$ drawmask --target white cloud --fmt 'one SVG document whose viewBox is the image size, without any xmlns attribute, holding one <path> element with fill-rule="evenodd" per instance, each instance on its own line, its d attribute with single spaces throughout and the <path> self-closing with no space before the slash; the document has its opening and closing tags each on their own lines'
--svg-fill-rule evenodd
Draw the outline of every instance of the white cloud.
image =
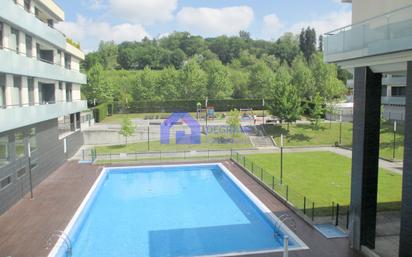
<svg viewBox="0 0 412 257">
<path fill-rule="evenodd" d="M 281 20 L 274 14 L 268 15 L 264 17 L 262 31 L 263 37 L 269 39 L 267 38 L 275 39 L 279 37 L 283 34 L 287 32 L 291 32 L 297 34 L 301 32 L 302 28 L 306 28 L 308 27 L 315 28 L 317 35 L 320 35 L 344 26 L 351 24 L 352 16 L 351 11 L 343 10 L 342 11 L 329 13 L 329 14 L 312 19 L 309 19 L 305 21 L 301 21 L 297 23 L 288 25 L 283 24 Z"/>
<path fill-rule="evenodd" d="M 177 15 L 177 22 L 183 29 L 188 30 L 194 33 L 197 33 L 209 36 L 215 36 L 224 34 L 229 35 L 237 34 L 241 30 L 247 30 L 254 18 L 254 13 L 252 8 L 248 6 L 238 6 L 236 7 L 230 7 L 218 9 L 208 8 L 200 8 L 184 7 Z"/>
<path fill-rule="evenodd" d="M 285 26 L 280 20 L 278 16 L 275 14 L 271 14 L 263 17 L 263 28 L 262 30 L 264 37 L 278 37 Z"/>
<path fill-rule="evenodd" d="M 157 22 L 162 22 L 169 21 L 173 19 L 173 13 L 177 7 L 177 0 L 109 0 L 111 12 L 116 16 L 123 19 L 136 23 L 145 24 L 151 24 Z"/>
<path fill-rule="evenodd" d="M 100 41 L 114 41 L 118 43 L 125 41 L 141 41 L 145 37 L 150 37 L 142 25 L 138 24 L 125 23 L 117 25 L 112 25 L 106 22 L 100 22 L 89 19 L 82 16 L 78 16 L 76 22 L 64 22 L 56 24 L 56 28 L 75 40 L 81 42 L 83 48 L 92 50 L 96 49 Z"/>
<path fill-rule="evenodd" d="M 315 28 L 318 35 L 323 34 L 341 27 L 351 24 L 352 16 L 351 11 L 342 11 L 338 12 L 333 12 L 324 16 L 318 18 L 320 19 L 314 19 L 297 23 L 290 27 L 289 31 L 296 33 L 300 32 L 302 28 L 310 27 Z"/>
</svg>

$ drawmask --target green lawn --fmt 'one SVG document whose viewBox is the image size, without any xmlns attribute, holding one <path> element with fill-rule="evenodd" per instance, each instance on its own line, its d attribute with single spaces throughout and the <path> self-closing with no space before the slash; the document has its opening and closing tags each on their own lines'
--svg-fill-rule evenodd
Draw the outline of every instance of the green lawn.
<svg viewBox="0 0 412 257">
<path fill-rule="evenodd" d="M 330 146 L 339 141 L 340 129 L 340 123 L 331 123 L 326 122 L 321 124 L 319 128 L 315 128 L 309 124 L 292 124 L 287 131 L 287 125 L 279 126 L 268 125 L 265 127 L 266 131 L 269 135 L 273 136 L 277 144 L 280 144 L 280 136 L 282 133 L 285 137 L 285 146 L 319 146 L 326 145 Z M 380 156 L 386 159 L 393 159 L 393 123 L 384 123 L 381 128 L 380 149 Z M 403 126 L 398 124 L 398 131 L 396 140 L 395 157 L 396 160 L 403 160 Z M 352 146 L 352 123 L 342 123 L 342 145 L 350 147 Z"/>
<path fill-rule="evenodd" d="M 314 201 L 317 207 L 330 206 L 332 202 L 338 203 L 341 205 L 348 205 L 350 201 L 351 159 L 329 152 L 306 152 L 304 153 L 290 153 L 284 154 L 284 170 L 283 174 L 284 183 L 289 185 L 289 190 L 300 194 L 307 197 L 312 201 Z M 379 180 L 379 192 L 378 199 L 379 203 L 389 203 L 398 202 L 401 200 L 402 176 L 382 169 L 380 169 Z M 256 155 L 247 155 L 247 159 L 253 160 L 256 164 L 272 174 L 279 180 L 280 174 L 280 154 L 258 154 Z"/>
<path fill-rule="evenodd" d="M 206 136 L 202 134 L 202 143 L 198 145 L 177 145 L 172 138 L 169 144 L 160 144 L 160 141 L 150 141 L 150 151 L 181 151 L 204 150 L 219 150 L 242 149 L 247 149 L 254 148 L 249 139 L 243 134 L 240 134 L 234 138 L 235 143 L 220 144 L 218 143 L 207 143 Z M 142 143 L 137 143 L 125 145 L 107 146 L 97 147 L 96 149 L 98 154 L 101 153 L 124 153 L 143 152 L 148 151 L 148 142 L 140 142 Z M 209 139 L 212 138 L 223 137 L 218 135 L 209 135 Z M 230 137 L 227 136 L 223 138 L 229 139 Z"/>
</svg>

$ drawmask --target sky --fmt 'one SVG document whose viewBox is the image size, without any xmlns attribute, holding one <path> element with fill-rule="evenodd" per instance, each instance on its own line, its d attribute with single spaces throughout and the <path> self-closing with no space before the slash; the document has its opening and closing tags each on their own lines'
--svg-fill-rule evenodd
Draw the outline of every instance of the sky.
<svg viewBox="0 0 412 257">
<path fill-rule="evenodd" d="M 241 30 L 249 31 L 254 39 L 276 40 L 285 32 L 299 33 L 302 28 L 310 26 L 315 28 L 318 34 L 327 32 L 351 24 L 351 5 L 342 3 L 338 0 L 81 0 L 77 1 L 69 0 L 54 0 L 66 12 L 65 22 L 60 23 L 55 26 L 68 36 L 81 43 L 82 49 L 86 52 L 96 51 L 100 41 L 114 41 L 118 43 L 125 41 L 140 41 L 145 37 L 158 38 L 169 34 L 174 31 L 187 31 L 193 34 L 208 37 L 223 35 L 236 35 Z"/>
</svg>

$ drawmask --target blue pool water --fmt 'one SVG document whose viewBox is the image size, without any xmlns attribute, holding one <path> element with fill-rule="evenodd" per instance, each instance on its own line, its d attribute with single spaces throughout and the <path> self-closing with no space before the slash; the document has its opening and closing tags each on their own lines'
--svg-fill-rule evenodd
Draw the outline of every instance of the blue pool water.
<svg viewBox="0 0 412 257">
<path fill-rule="evenodd" d="M 103 181 L 90 201 L 75 229 L 71 234 L 73 241 L 73 257 L 117 257 L 155 257 L 200 256 L 233 253 L 277 250 L 282 248 L 283 232 L 275 233 L 275 226 L 231 179 L 216 165 L 157 167 L 116 169 L 108 170 Z M 291 238 L 289 247 L 298 247 L 297 242 Z"/>
</svg>

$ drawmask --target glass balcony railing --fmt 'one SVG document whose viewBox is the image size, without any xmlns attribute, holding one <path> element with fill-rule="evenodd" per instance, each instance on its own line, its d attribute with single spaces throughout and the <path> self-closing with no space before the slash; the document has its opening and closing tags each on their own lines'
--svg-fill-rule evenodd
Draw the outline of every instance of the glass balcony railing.
<svg viewBox="0 0 412 257">
<path fill-rule="evenodd" d="M 56 118 L 74 113 L 81 112 L 87 109 L 87 101 L 75 101 L 71 102 L 60 102 L 50 103 L 38 105 L 18 107 L 13 107 L 4 109 L 0 109 L 0 133 L 6 131 L 21 127 L 22 127 L 37 123 Z"/>
<path fill-rule="evenodd" d="M 404 97 L 382 97 L 382 102 L 380 102 L 384 105 L 397 105 L 404 106 L 406 102 L 406 98 Z"/>
<path fill-rule="evenodd" d="M 324 41 L 324 54 L 326 62 L 335 62 L 371 56 L 412 49 L 412 5 L 410 5 L 373 18 L 363 22 L 351 25 L 325 34 Z"/>
</svg>

